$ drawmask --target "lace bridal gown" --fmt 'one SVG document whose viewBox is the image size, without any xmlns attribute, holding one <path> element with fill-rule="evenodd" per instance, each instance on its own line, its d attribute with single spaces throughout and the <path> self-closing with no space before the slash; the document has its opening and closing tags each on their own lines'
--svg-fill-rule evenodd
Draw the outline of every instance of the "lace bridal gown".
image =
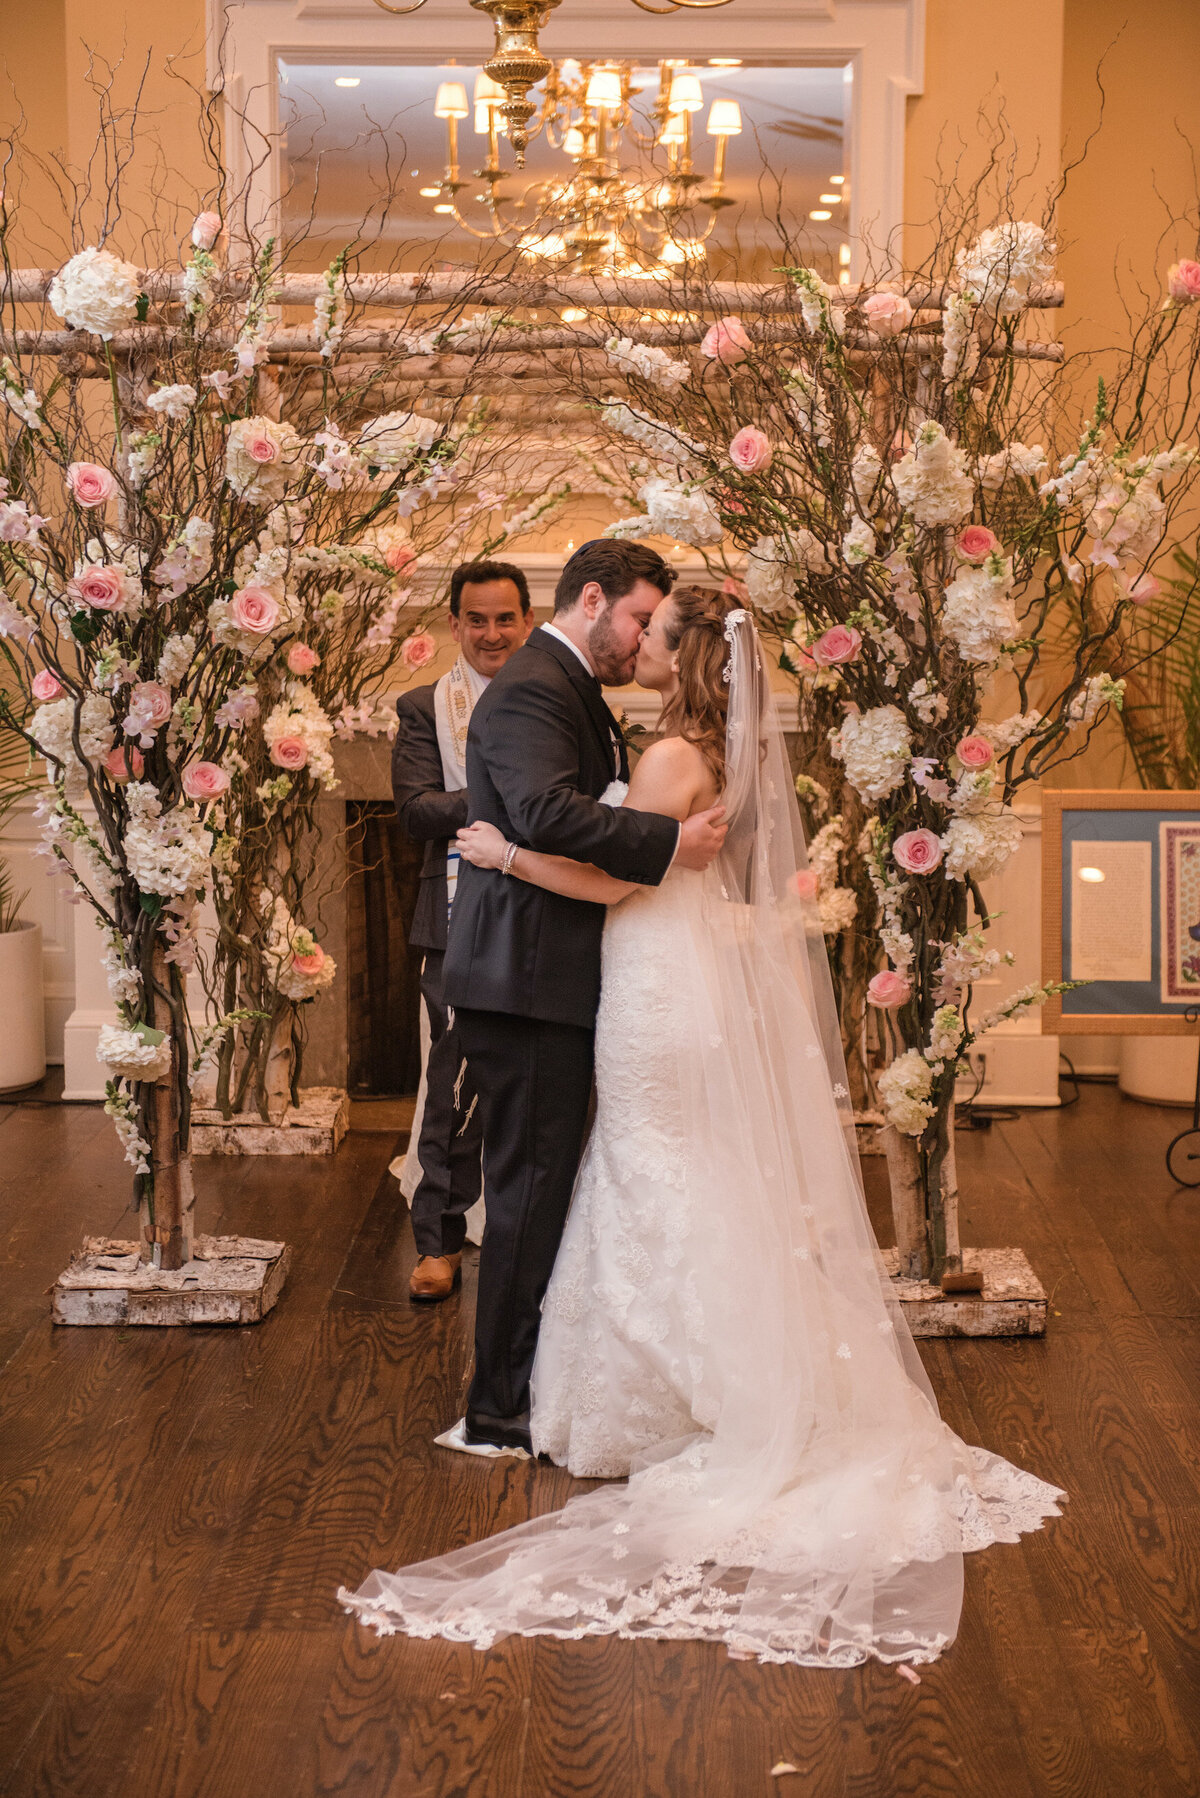
<svg viewBox="0 0 1200 1798">
<path fill-rule="evenodd" d="M 764 668 L 749 622 L 731 622 L 731 692 L 726 801 L 732 822 L 726 853 L 705 876 L 681 870 L 609 910 L 596 1044 L 597 1112 L 544 1310 L 533 1380 L 533 1445 L 579 1476 L 621 1479 L 499 1536 L 392 1574 L 376 1570 L 344 1604 L 377 1630 L 472 1642 L 482 1649 L 507 1633 L 713 1639 L 768 1661 L 831 1665 L 935 1658 L 957 1632 L 964 1551 L 1015 1540 L 1057 1512 L 1062 1492 L 982 1449 L 964 1444 L 944 1424 L 878 1255 L 861 1192 L 822 939 L 790 882 L 804 854 L 781 745 L 767 723 Z"/>
</svg>

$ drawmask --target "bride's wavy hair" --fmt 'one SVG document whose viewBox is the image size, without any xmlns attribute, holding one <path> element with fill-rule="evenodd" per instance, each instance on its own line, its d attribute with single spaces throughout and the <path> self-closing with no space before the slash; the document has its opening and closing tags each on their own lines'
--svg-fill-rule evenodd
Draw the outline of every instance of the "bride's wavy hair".
<svg viewBox="0 0 1200 1798">
<path fill-rule="evenodd" d="M 671 613 L 665 636 L 667 647 L 678 658 L 679 688 L 663 710 L 658 727 L 663 734 L 678 735 L 699 748 L 719 787 L 724 785 L 726 729 L 730 689 L 723 675 L 731 650 L 725 638 L 726 615 L 739 604 L 718 590 L 694 586 L 677 586 L 670 595 Z"/>
</svg>

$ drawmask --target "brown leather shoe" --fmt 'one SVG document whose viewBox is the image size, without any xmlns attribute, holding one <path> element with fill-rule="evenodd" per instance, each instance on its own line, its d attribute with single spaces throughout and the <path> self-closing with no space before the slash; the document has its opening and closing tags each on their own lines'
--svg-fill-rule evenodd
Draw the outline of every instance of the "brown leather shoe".
<svg viewBox="0 0 1200 1798">
<path fill-rule="evenodd" d="M 420 1257 L 410 1277 L 409 1286 L 410 1299 L 419 1303 L 436 1303 L 448 1298 L 461 1282 L 461 1257 L 460 1253 L 439 1257 L 429 1256 Z"/>
</svg>

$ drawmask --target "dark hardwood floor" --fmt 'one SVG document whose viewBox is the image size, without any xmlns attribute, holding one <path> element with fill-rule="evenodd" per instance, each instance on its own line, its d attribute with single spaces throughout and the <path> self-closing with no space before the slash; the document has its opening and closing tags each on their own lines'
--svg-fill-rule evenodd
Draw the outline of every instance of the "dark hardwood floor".
<svg viewBox="0 0 1200 1798">
<path fill-rule="evenodd" d="M 336 1793 L 368 1798 L 727 1798 L 776 1793 L 814 1798 L 1168 1798 L 1200 1792 L 1200 1196 L 1171 1186 L 1161 1154 L 1183 1117 L 1086 1086 L 1078 1104 L 959 1139 L 967 1241 L 1024 1246 L 1052 1297 L 1046 1340 L 937 1343 L 923 1349 L 943 1410 L 955 1428 L 1069 1489 L 1067 1512 L 1038 1535 L 969 1558 L 960 1639 L 916 1686 L 877 1664 L 841 1673 L 759 1667 L 692 1644 L 514 1641 L 491 1651 L 373 1636 L 343 1615 L 333 1594 L 368 1570 L 438 1552 L 560 1503 L 573 1484 L 554 1469 L 449 1458 L 430 1439 L 462 1410 L 474 1275 L 459 1298 L 438 1309 L 412 1309 L 403 1296 L 414 1249 L 387 1167 L 395 1136 L 365 1113 L 335 1160 L 202 1160 L 197 1167 L 203 1229 L 283 1237 L 295 1246 L 293 1275 L 273 1316 L 246 1330 L 52 1329 L 45 1291 L 85 1233 L 122 1233 L 126 1175 L 109 1122 L 95 1106 L 0 1105 L 0 1794 L 16 1798 L 297 1798 Z M 882 1164 L 868 1163 L 873 1206 L 882 1215 Z M 772 1780 L 779 1759 L 800 1772 Z"/>
</svg>

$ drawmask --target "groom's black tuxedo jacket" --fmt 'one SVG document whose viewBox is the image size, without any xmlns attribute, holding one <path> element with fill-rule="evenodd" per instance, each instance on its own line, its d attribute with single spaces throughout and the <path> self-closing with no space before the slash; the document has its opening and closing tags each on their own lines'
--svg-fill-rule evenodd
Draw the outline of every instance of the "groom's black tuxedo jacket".
<svg viewBox="0 0 1200 1798">
<path fill-rule="evenodd" d="M 597 680 L 566 645 L 539 628 L 495 676 L 473 711 L 468 735 L 467 764 L 470 821 L 489 821 L 520 846 L 594 864 L 616 878 L 652 886 L 660 883 L 674 856 L 680 826 L 671 818 L 596 803 L 615 777 L 629 778 L 625 747 Z M 593 1027 L 599 996 L 604 906 L 562 897 L 493 870 L 478 869 L 463 861 L 451 918 L 445 968 L 445 997 L 451 1005 Z"/>
<path fill-rule="evenodd" d="M 435 712 L 435 683 L 406 690 L 396 702 L 398 726 L 392 753 L 392 785 L 397 814 L 404 831 L 413 839 L 425 844 L 416 908 L 408 939 L 410 945 L 428 950 L 445 950 L 447 938 L 447 855 L 449 841 L 468 820 L 467 791 L 446 792 Z"/>
</svg>

